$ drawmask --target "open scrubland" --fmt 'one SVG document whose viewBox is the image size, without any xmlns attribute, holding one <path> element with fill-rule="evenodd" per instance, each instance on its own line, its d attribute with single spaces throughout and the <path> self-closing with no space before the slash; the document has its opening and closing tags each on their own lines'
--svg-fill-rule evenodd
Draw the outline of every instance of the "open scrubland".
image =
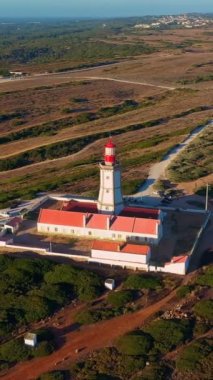
<svg viewBox="0 0 213 380">
<path fill-rule="evenodd" d="M 0 73 L 5 77 L 0 80 L 0 208 L 12 204 L 15 199 L 29 199 L 44 191 L 65 192 L 96 196 L 99 182 L 98 162 L 102 159 L 104 143 L 111 135 L 117 146 L 117 156 L 122 165 L 123 189 L 125 194 L 133 194 L 146 178 L 153 163 L 162 160 L 171 149 L 180 143 L 198 126 L 207 124 L 213 117 L 212 61 L 212 30 L 208 27 L 203 29 L 137 30 L 132 27 L 137 20 L 113 20 L 106 23 L 89 21 L 77 23 L 66 22 L 32 25 L 0 25 L 1 41 Z M 1 266 L 0 292 L 2 301 L 0 307 L 0 364 L 2 379 L 9 380 L 38 379 L 113 380 L 210 380 L 212 370 L 211 335 L 212 307 L 212 267 L 208 266 L 184 278 L 168 275 L 144 273 L 131 273 L 113 268 L 100 268 L 79 264 L 62 263 L 36 258 L 34 254 L 17 254 L 15 259 L 1 250 L 0 262 Z M 174 183 L 179 184 L 187 192 L 190 185 L 197 193 L 204 194 L 197 184 L 212 181 L 212 126 L 209 126 L 172 164 L 167 174 Z M 170 212 L 164 224 L 174 245 L 169 247 L 166 236 L 154 254 L 170 260 L 170 252 L 177 254 L 189 251 L 203 220 L 199 214 L 191 220 L 187 213 L 183 214 Z M 38 345 L 36 349 L 25 348 L 22 335 L 28 330 L 38 332 Z M 104 280 L 109 277 L 116 278 L 116 291 L 108 292 L 103 288 Z M 19 79 L 8 77 L 10 70 L 28 73 Z M 86 243 L 69 241 L 70 246 L 80 244 L 86 249 Z M 63 238 L 57 237 L 53 244 L 65 242 Z"/>
<path fill-rule="evenodd" d="M 93 64 L 102 62 L 97 52 L 100 43 L 107 48 L 105 52 L 105 62 L 115 58 L 112 52 L 115 46 L 117 50 L 116 63 L 108 66 L 95 67 L 91 70 L 74 72 L 68 70 L 66 55 L 70 54 L 68 49 L 63 59 L 58 56 L 54 63 L 51 54 L 44 50 L 40 51 L 39 57 L 30 53 L 30 40 L 35 32 L 37 46 L 42 43 L 36 31 L 29 33 L 25 48 L 16 52 L 18 58 L 15 65 L 14 51 L 9 50 L 0 64 L 30 73 L 37 72 L 36 76 L 30 76 L 0 83 L 0 200 L 2 207 L 15 198 L 30 198 L 40 191 L 57 190 L 96 196 L 98 184 L 98 161 L 102 158 L 103 146 L 109 135 L 114 136 L 118 157 L 122 164 L 123 174 L 124 194 L 134 193 L 147 176 L 151 165 L 155 162 L 161 160 L 170 149 L 182 141 L 197 126 L 208 122 L 212 117 L 212 101 L 213 97 L 211 72 L 212 50 L 210 29 L 153 31 L 137 31 L 128 26 L 121 26 L 120 32 L 111 26 L 109 30 L 91 34 L 93 29 L 88 25 L 87 34 L 75 31 L 76 35 L 84 41 L 90 40 Z M 47 41 L 53 45 L 51 32 L 53 25 L 46 32 Z M 46 63 L 46 71 L 53 71 L 39 76 L 38 71 L 43 72 Z M 147 51 L 140 51 L 142 45 L 150 47 Z M 11 30 L 10 41 L 13 47 L 13 34 Z M 74 52 L 70 62 L 76 62 Z M 67 71 L 54 73 L 63 68 Z M 55 49 L 61 50 L 56 42 Z M 124 46 L 128 53 L 122 53 Z M 98 48 L 93 50 L 95 42 Z M 138 48 L 132 52 L 133 46 Z M 71 40 L 74 47 L 76 42 Z M 201 176 L 208 174 L 204 171 Z M 207 159 L 209 160 L 210 148 Z"/>
</svg>

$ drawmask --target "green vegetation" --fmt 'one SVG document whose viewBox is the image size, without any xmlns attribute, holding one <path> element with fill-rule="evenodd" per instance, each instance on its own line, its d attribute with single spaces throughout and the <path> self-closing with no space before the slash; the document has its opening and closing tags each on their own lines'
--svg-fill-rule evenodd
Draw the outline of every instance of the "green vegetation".
<svg viewBox="0 0 213 380">
<path fill-rule="evenodd" d="M 194 311 L 196 315 L 202 318 L 209 320 L 209 321 L 213 320 L 213 300 L 200 300 L 194 307 Z"/>
<path fill-rule="evenodd" d="M 134 300 L 134 292 L 133 292 L 129 290 L 122 290 L 120 291 L 112 292 L 109 294 L 107 299 L 110 304 L 115 307 L 119 308 L 124 306 L 128 303 Z"/>
<path fill-rule="evenodd" d="M 37 380 L 65 380 L 66 373 L 65 371 L 61 371 L 57 370 L 58 371 L 52 371 L 44 374 L 40 376 Z"/>
<path fill-rule="evenodd" d="M 0 346 L 0 360 L 6 362 L 12 363 L 26 360 L 26 359 L 30 358 L 31 354 L 31 349 L 24 345 L 23 339 L 14 339 L 5 343 Z"/>
<path fill-rule="evenodd" d="M 83 310 L 76 314 L 75 319 L 76 322 L 83 325 L 86 324 L 91 324 L 102 320 L 106 320 L 126 313 L 136 311 L 137 307 L 133 302 L 136 298 L 135 292 L 128 290 L 122 290 L 120 291 L 110 292 L 106 300 L 99 308 L 95 307 L 87 308 Z"/>
<path fill-rule="evenodd" d="M 13 64 L 24 64 L 27 71 L 27 65 L 41 65 L 45 66 L 50 65 L 51 70 L 57 71 L 70 70 L 74 68 L 82 68 L 95 66 L 99 63 L 108 64 L 119 59 L 135 56 L 142 54 L 149 54 L 155 51 L 155 48 L 143 42 L 133 42 L 124 44 L 108 42 L 108 37 L 121 33 L 125 25 L 126 21 L 111 21 L 107 20 L 108 28 L 102 28 L 102 22 L 91 20 L 82 20 L 77 23 L 73 20 L 55 22 L 51 21 L 45 21 L 36 25 L 22 22 L 15 23 L 12 25 L 1 24 L 0 28 L 1 38 L 0 48 L 1 52 L 0 67 L 9 67 Z"/>
<path fill-rule="evenodd" d="M 108 137 L 109 133 L 114 136 L 129 132 L 151 127 L 162 124 L 164 122 L 206 109 L 206 106 L 200 106 L 163 119 L 150 120 L 143 123 L 130 125 L 129 126 L 109 131 L 96 133 L 79 138 L 74 138 L 70 140 L 61 141 L 37 148 L 11 156 L 7 160 L 3 159 L 0 160 L 0 171 L 6 171 L 51 159 L 54 159 L 66 156 L 77 152 L 89 144 L 102 138 Z M 130 163 L 131 165 L 142 164 L 159 158 L 158 152 L 151 152 L 150 155 L 145 158 L 141 157 L 130 160 L 124 160 L 124 165 Z M 2 141 L 0 138 L 0 143 L 8 142 L 7 138 L 11 141 L 25 137 L 29 137 L 29 129 L 23 129 L 22 131 L 6 136 L 2 137 Z M 62 119 L 54 122 L 46 123 L 45 127 L 48 133 L 55 133 L 51 125 L 67 125 L 68 120 Z M 150 147 L 154 146 L 162 141 L 162 137 L 158 137 L 157 142 L 155 138 L 150 139 L 149 143 L 143 142 L 144 146 L 140 147 Z M 37 135 L 39 130 L 37 127 L 33 127 L 33 134 Z M 83 122 L 85 122 L 84 117 L 83 118 Z M 88 113 L 86 117 L 88 119 Z"/>
<path fill-rule="evenodd" d="M 207 75 L 200 75 L 192 79 L 182 79 L 177 82 L 181 84 L 183 85 L 194 84 L 202 82 L 211 81 L 213 80 L 213 74 L 209 74 Z"/>
<path fill-rule="evenodd" d="M 209 339 L 202 339 L 204 340 L 199 340 L 192 343 L 183 350 L 178 357 L 176 363 L 177 369 L 183 372 L 187 371 L 198 372 L 202 372 L 202 378 L 207 380 L 211 378 L 211 366 L 207 366 L 208 360 L 211 361 L 212 345 L 213 341 Z"/>
<path fill-rule="evenodd" d="M 19 327 L 27 323 L 36 321 L 47 317 L 60 307 L 70 302 L 71 299 L 77 297 L 81 300 L 90 301 L 99 295 L 102 289 L 100 278 L 92 272 L 75 268 L 69 265 L 61 264 L 55 264 L 50 261 L 38 259 L 37 260 L 29 259 L 13 259 L 1 254 L 0 259 L 1 272 L 0 281 L 0 294 L 2 301 L 0 307 L 0 336 L 6 336 Z M 48 350 L 52 348 L 44 345 L 39 349 L 38 354 L 39 355 L 40 350 Z"/>
<path fill-rule="evenodd" d="M 146 275 L 136 274 L 130 274 L 125 282 L 125 286 L 130 289 L 140 290 L 141 289 L 155 289 L 161 287 L 162 285 L 160 278 L 159 278 L 155 276 Z"/>
<path fill-rule="evenodd" d="M 185 320 L 166 320 L 160 319 L 162 320 L 157 320 L 153 322 L 146 328 L 146 332 L 148 332 L 152 337 L 154 341 L 154 345 L 155 349 L 161 353 L 165 353 L 173 349 L 184 342 L 190 335 L 191 331 L 190 322 Z"/>
<path fill-rule="evenodd" d="M 10 71 L 7 69 L 3 69 L 5 68 L 1 69 L 0 70 L 0 76 L 5 77 L 3 78 L 7 78 L 11 76 Z"/>
<path fill-rule="evenodd" d="M 38 343 L 35 348 L 24 345 L 24 338 L 12 339 L 0 345 L 0 361 L 5 365 L 11 364 L 33 358 L 47 356 L 54 352 L 55 348 L 54 336 L 47 331 L 42 333 L 36 331 L 38 334 Z"/>
<path fill-rule="evenodd" d="M 176 293 L 179 299 L 180 297 L 180 299 L 183 298 L 189 294 L 190 294 L 190 293 L 192 289 L 192 287 L 190 286 L 184 285 L 186 286 L 183 286 L 179 287 Z"/>
<path fill-rule="evenodd" d="M 152 348 L 153 342 L 152 338 L 149 334 L 140 333 L 136 331 L 130 334 L 124 336 L 120 338 L 117 344 L 118 351 L 123 354 L 132 356 L 147 355 L 151 348 Z"/>
<path fill-rule="evenodd" d="M 210 267 L 207 267 L 205 271 L 196 279 L 196 283 L 200 285 L 206 286 L 213 287 L 213 266 L 208 266 Z"/>
<path fill-rule="evenodd" d="M 190 144 L 187 147 L 177 158 L 173 161 L 168 170 L 169 176 L 173 181 L 177 182 L 194 180 L 212 173 L 213 168 L 212 163 L 212 149 L 213 135 L 213 131 L 211 127 L 209 127 L 199 136 Z"/>
<path fill-rule="evenodd" d="M 143 356 L 130 356 L 124 355 L 118 352 L 116 348 L 106 348 L 102 350 L 97 352 L 96 352 L 89 357 L 86 361 L 78 363 L 73 367 L 71 373 L 73 373 L 76 380 L 91 380 L 95 379 L 100 380 L 126 380 L 133 376 L 136 373 L 142 370 L 145 366 L 145 361 Z"/>
</svg>

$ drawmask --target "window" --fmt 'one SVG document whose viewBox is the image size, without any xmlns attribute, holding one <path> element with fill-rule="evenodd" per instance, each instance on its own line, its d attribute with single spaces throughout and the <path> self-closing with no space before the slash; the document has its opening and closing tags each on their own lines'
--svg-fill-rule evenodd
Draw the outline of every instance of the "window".
<svg viewBox="0 0 213 380">
<path fill-rule="evenodd" d="M 137 237 L 136 235 L 135 240 L 138 241 L 139 239 L 138 235 Z"/>
<path fill-rule="evenodd" d="M 118 239 L 121 239 L 122 237 L 122 235 L 120 234 L 118 234 Z"/>
<path fill-rule="evenodd" d="M 70 230 L 71 234 L 74 234 L 76 232 L 72 229 Z"/>
<path fill-rule="evenodd" d="M 92 235 L 92 232 L 90 231 L 89 230 L 88 235 Z"/>
<path fill-rule="evenodd" d="M 107 207 L 104 209 L 108 210 L 110 208 Z"/>
<path fill-rule="evenodd" d="M 109 189 L 107 189 L 106 192 L 109 193 Z"/>
<path fill-rule="evenodd" d="M 113 232 L 112 237 L 113 238 L 117 237 L 116 236 Z"/>
<path fill-rule="evenodd" d="M 106 179 L 109 179 L 111 177 L 107 176 L 106 175 Z"/>
<path fill-rule="evenodd" d="M 51 230 L 49 229 L 51 228 L 47 227 L 47 231 Z"/>
<path fill-rule="evenodd" d="M 58 232 L 58 228 L 56 226 L 55 231 L 56 232 Z"/>
</svg>

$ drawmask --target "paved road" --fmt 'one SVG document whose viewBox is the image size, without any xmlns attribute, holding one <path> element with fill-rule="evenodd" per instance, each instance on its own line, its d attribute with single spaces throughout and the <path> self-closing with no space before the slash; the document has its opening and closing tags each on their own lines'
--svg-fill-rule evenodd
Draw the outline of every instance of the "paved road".
<svg viewBox="0 0 213 380">
<path fill-rule="evenodd" d="M 162 161 L 157 163 L 152 166 L 150 170 L 149 175 L 146 181 L 141 187 L 137 193 L 132 196 L 136 197 L 143 197 L 143 202 L 147 202 L 151 205 L 159 204 L 159 197 L 155 194 L 153 198 L 154 191 L 153 188 L 154 183 L 161 178 L 164 174 L 166 169 L 172 161 L 207 127 L 213 126 L 213 120 L 206 125 L 200 126 L 193 131 L 183 142 L 184 143 L 179 144 L 175 147 L 166 155 Z"/>
</svg>

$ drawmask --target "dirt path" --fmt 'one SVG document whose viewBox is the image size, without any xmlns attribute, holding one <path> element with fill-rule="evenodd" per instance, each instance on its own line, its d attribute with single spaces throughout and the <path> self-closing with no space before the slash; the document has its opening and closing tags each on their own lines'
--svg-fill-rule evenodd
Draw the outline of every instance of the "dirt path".
<svg viewBox="0 0 213 380">
<path fill-rule="evenodd" d="M 61 348 L 49 356 L 47 357 L 39 358 L 18 364 L 14 367 L 5 375 L 0 378 L 4 380 L 30 380 L 35 379 L 43 373 L 55 369 L 67 360 L 74 362 L 78 360 L 82 357 L 95 350 L 112 345 L 115 340 L 119 337 L 130 331 L 143 325 L 147 319 L 171 302 L 175 298 L 176 290 L 174 290 L 163 299 L 148 307 L 132 314 L 123 315 L 110 320 L 101 322 L 93 325 L 85 326 L 76 331 L 73 324 L 64 329 L 64 335 L 62 336 L 64 343 Z M 78 348 L 82 349 L 82 352 L 76 354 L 74 350 Z M 71 321 L 73 316 L 71 313 Z"/>
<path fill-rule="evenodd" d="M 174 90 L 177 88 L 173 87 L 167 86 L 155 84 L 147 82 L 143 82 L 133 81 L 121 79 L 108 77 L 96 76 L 84 76 L 86 77 L 81 77 L 81 79 L 96 80 L 101 80 L 117 82 L 122 83 L 132 84 L 144 86 L 160 88 L 168 90 Z"/>
<path fill-rule="evenodd" d="M 145 201 L 147 196 L 147 200 L 150 205 L 151 199 L 150 201 L 150 196 L 153 196 L 153 187 L 154 183 L 162 177 L 165 173 L 165 171 L 168 166 L 171 162 L 173 160 L 207 127 L 213 126 L 213 121 L 209 122 L 211 123 L 197 127 L 193 132 L 189 134 L 183 142 L 176 147 L 175 147 L 165 156 L 163 160 L 153 165 L 150 170 L 149 175 L 146 181 L 135 195 L 134 193 L 135 198 L 136 197 L 143 197 L 143 201 Z M 154 203 L 158 204 L 159 203 L 159 199 L 153 198 L 153 206 L 155 205 Z"/>
</svg>

